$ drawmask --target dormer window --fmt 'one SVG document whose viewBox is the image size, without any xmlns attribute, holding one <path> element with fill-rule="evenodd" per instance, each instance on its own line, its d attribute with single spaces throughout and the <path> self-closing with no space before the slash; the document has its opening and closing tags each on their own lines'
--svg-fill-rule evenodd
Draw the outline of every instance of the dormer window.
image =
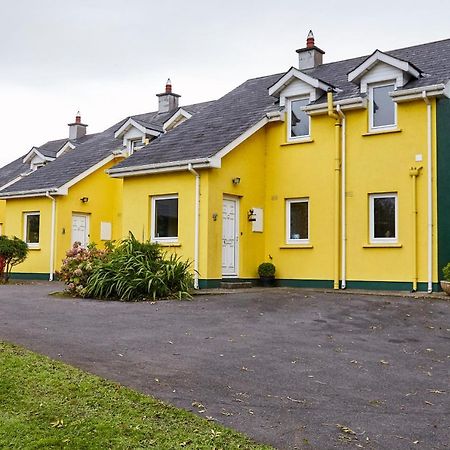
<svg viewBox="0 0 450 450">
<path fill-rule="evenodd" d="M 307 137 L 310 135 L 310 118 L 303 108 L 309 104 L 309 97 L 301 97 L 299 98 L 293 98 L 288 100 L 288 140 L 295 140 Z"/>
<path fill-rule="evenodd" d="M 395 83 L 387 83 L 371 85 L 369 87 L 369 114 L 370 130 L 376 130 L 390 128 L 395 128 L 397 124 L 396 104 L 389 94 L 395 90 Z"/>
<path fill-rule="evenodd" d="M 145 145 L 142 139 L 136 139 L 130 141 L 130 155 L 141 148 Z"/>
</svg>

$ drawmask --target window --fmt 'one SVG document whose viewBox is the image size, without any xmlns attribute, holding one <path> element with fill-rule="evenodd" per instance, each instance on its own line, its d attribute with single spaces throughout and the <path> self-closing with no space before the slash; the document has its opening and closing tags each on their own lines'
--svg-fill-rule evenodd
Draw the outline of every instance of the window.
<svg viewBox="0 0 450 450">
<path fill-rule="evenodd" d="M 397 218 L 398 216 L 397 193 L 391 193 L 389 194 L 374 194 L 370 195 L 370 241 L 373 243 L 392 243 L 397 242 L 398 236 L 398 229 Z"/>
<path fill-rule="evenodd" d="M 40 218 L 40 214 L 41 213 L 37 212 L 24 213 L 24 238 L 29 247 L 39 247 Z"/>
<path fill-rule="evenodd" d="M 304 137 L 308 137 L 310 134 L 310 118 L 306 112 L 301 109 L 306 106 L 309 102 L 309 98 L 300 98 L 298 99 L 293 99 L 289 100 L 288 105 L 288 140 L 293 140 Z"/>
<path fill-rule="evenodd" d="M 377 85 L 369 87 L 370 111 L 370 128 L 373 129 L 395 127 L 396 125 L 396 105 L 388 93 L 394 91 L 396 85 L 392 84 L 386 84 L 384 85 Z"/>
<path fill-rule="evenodd" d="M 174 242 L 178 240 L 178 196 L 161 196 L 159 197 L 153 197 L 152 202 L 152 212 L 153 216 L 152 225 L 152 240 L 166 242 Z"/>
<path fill-rule="evenodd" d="M 293 199 L 291 200 L 286 200 L 286 240 L 288 244 L 300 244 L 309 242 L 309 199 Z"/>
</svg>

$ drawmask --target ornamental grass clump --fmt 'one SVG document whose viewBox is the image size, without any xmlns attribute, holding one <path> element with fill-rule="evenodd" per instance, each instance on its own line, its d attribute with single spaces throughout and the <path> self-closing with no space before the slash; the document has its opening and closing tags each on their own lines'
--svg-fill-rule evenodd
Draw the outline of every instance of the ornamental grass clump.
<svg viewBox="0 0 450 450">
<path fill-rule="evenodd" d="M 113 250 L 113 243 L 107 243 L 105 250 L 98 249 L 95 244 L 89 244 L 87 248 L 83 248 L 80 242 L 75 242 L 70 250 L 66 252 L 66 258 L 63 260 L 61 269 L 57 277 L 66 284 L 66 292 L 72 295 L 80 297 L 86 297 L 86 290 L 87 282 L 95 267 Z"/>
<path fill-rule="evenodd" d="M 164 298 L 183 298 L 190 297 L 189 293 L 193 286 L 193 279 L 191 271 L 191 263 L 173 254 L 169 256 L 163 252 L 158 244 L 149 242 L 141 243 L 130 233 L 130 237 L 119 244 L 97 265 L 93 268 L 92 273 L 88 278 L 85 292 L 87 296 L 100 299 L 114 299 L 123 301 L 152 300 Z"/>
</svg>

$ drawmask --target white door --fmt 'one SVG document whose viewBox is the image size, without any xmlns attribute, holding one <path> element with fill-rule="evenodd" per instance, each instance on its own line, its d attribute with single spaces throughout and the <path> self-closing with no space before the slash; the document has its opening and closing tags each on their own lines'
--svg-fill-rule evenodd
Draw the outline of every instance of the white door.
<svg viewBox="0 0 450 450">
<path fill-rule="evenodd" d="M 238 215 L 238 199 L 223 199 L 223 223 L 222 256 L 222 276 L 238 276 L 238 222 L 239 224 Z"/>
<path fill-rule="evenodd" d="M 77 242 L 81 242 L 81 246 L 85 248 L 89 242 L 89 216 L 80 214 L 72 214 L 72 243 Z"/>
</svg>

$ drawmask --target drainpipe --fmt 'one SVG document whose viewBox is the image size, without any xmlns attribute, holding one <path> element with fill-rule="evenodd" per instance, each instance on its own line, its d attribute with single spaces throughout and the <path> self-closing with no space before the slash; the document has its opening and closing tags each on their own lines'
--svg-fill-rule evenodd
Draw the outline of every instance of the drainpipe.
<svg viewBox="0 0 450 450">
<path fill-rule="evenodd" d="M 192 173 L 195 177 L 195 222 L 194 229 L 195 227 L 194 236 L 194 288 L 199 290 L 199 229 L 200 207 L 200 174 L 195 170 L 193 168 L 191 162 L 188 166 L 188 171 Z"/>
<path fill-rule="evenodd" d="M 427 269 L 428 275 L 427 290 L 430 294 L 433 290 L 433 197 L 432 174 L 433 165 L 432 167 L 432 105 L 426 91 L 422 91 L 422 96 L 427 106 Z"/>
<path fill-rule="evenodd" d="M 341 130 L 341 156 L 342 160 L 341 164 L 341 289 L 346 289 L 346 251 L 347 247 L 346 224 L 346 118 L 339 105 L 337 105 L 337 111 L 341 118 L 342 127 Z"/>
<path fill-rule="evenodd" d="M 417 178 L 419 175 L 421 167 L 410 167 L 409 174 L 412 180 L 412 199 L 413 207 L 412 212 L 413 218 L 412 216 L 413 254 L 412 258 L 413 262 L 413 278 L 413 287 L 412 291 L 415 292 L 417 291 L 418 280 L 417 257 L 417 216 L 418 212 L 417 207 Z"/>
<path fill-rule="evenodd" d="M 340 207 L 341 187 L 340 183 L 341 161 L 341 141 L 340 137 L 342 124 L 342 111 L 341 114 L 334 111 L 333 106 L 333 94 L 331 88 L 327 94 L 328 116 L 335 119 L 335 140 L 334 189 L 334 239 L 335 248 L 334 251 L 334 276 L 333 289 L 339 289 L 340 273 Z"/>
<path fill-rule="evenodd" d="M 52 208 L 51 225 L 51 229 L 50 252 L 50 264 L 49 277 L 49 281 L 53 281 L 54 277 L 54 264 L 55 242 L 55 232 L 56 210 L 56 198 L 51 196 L 47 190 L 46 197 L 52 200 Z"/>
</svg>

